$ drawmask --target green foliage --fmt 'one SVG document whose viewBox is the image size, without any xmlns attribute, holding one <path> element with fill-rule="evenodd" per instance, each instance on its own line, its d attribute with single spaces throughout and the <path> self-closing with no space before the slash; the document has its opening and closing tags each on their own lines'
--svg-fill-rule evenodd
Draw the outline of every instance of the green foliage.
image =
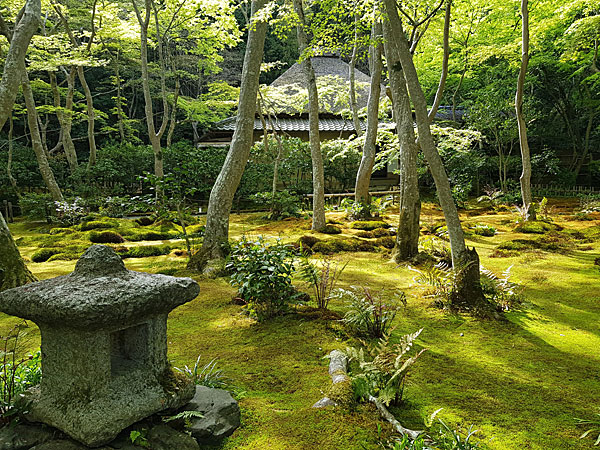
<svg viewBox="0 0 600 450">
<path fill-rule="evenodd" d="M 0 337 L 0 423 L 9 423 L 16 415 L 28 407 L 23 402 L 19 402 L 21 394 L 29 388 L 40 384 L 42 375 L 41 368 L 41 351 L 24 356 L 24 349 L 28 347 L 27 336 L 28 324 L 24 321 L 20 321 L 8 331 L 6 335 Z"/>
<path fill-rule="evenodd" d="M 99 244 L 114 243 L 112 244 L 124 243 L 124 238 L 118 233 L 113 231 L 109 231 L 99 232 L 93 231 L 89 233 L 89 238 L 90 242 Z"/>
<path fill-rule="evenodd" d="M 79 224 L 87 214 L 88 211 L 83 200 L 79 196 L 74 198 L 55 202 L 55 208 L 58 222 L 63 225 L 70 226 Z"/>
<path fill-rule="evenodd" d="M 344 208 L 349 219 L 355 220 L 368 219 L 374 217 L 379 217 L 391 203 L 391 197 L 378 197 L 372 199 L 371 203 L 357 202 L 350 198 L 344 198 L 341 203 L 340 206 Z"/>
<path fill-rule="evenodd" d="M 238 288 L 239 296 L 247 303 L 246 308 L 249 313 L 260 321 L 267 319 L 288 310 L 291 303 L 298 299 L 300 295 L 292 285 L 292 276 L 295 270 L 293 260 L 294 252 L 290 247 L 279 242 L 272 244 L 267 243 L 263 237 L 259 236 L 256 240 L 251 240 L 245 237 L 231 244 L 231 250 L 225 267 L 231 274 L 231 284 Z"/>
<path fill-rule="evenodd" d="M 402 292 L 398 290 L 390 294 L 384 289 L 374 293 L 368 287 L 353 287 L 349 290 L 339 289 L 338 296 L 343 299 L 348 303 L 348 309 L 342 321 L 346 324 L 358 334 L 374 338 L 381 338 L 385 336 L 391 328 L 392 323 L 397 313 L 401 308 L 406 306 L 406 295 Z"/>
<path fill-rule="evenodd" d="M 147 448 L 149 445 L 146 435 L 147 433 L 147 429 L 142 429 L 140 430 L 134 430 L 130 431 L 129 438 L 131 442 L 133 445 Z"/>
<path fill-rule="evenodd" d="M 22 194 L 19 200 L 19 204 L 22 215 L 23 215 L 30 220 L 49 220 L 54 210 L 54 204 L 49 194 L 42 194 L 31 192 Z"/>
<path fill-rule="evenodd" d="M 185 410 L 187 411 L 182 411 L 174 415 L 167 417 L 163 418 L 163 421 L 166 423 L 179 420 L 183 420 L 186 425 L 190 423 L 191 419 L 196 418 L 200 419 L 205 417 L 204 415 L 198 411 L 194 410 Z"/>
<path fill-rule="evenodd" d="M 482 448 L 479 443 L 474 441 L 473 438 L 478 430 L 474 430 L 471 425 L 464 435 L 458 430 L 453 429 L 440 419 L 438 419 L 438 428 L 432 437 L 434 448 L 442 450 L 467 450 L 480 449 Z"/>
<path fill-rule="evenodd" d="M 326 309 L 328 305 L 340 276 L 342 272 L 348 264 L 347 262 L 342 265 L 335 263 L 330 259 L 324 259 L 312 261 L 304 257 L 301 261 L 300 272 L 301 276 L 311 287 L 313 291 L 315 300 L 318 308 Z"/>
<path fill-rule="evenodd" d="M 516 232 L 534 234 L 542 234 L 560 229 L 557 225 L 539 220 L 540 221 L 524 221 L 518 224 L 514 229 Z"/>
<path fill-rule="evenodd" d="M 227 380 L 223 374 L 223 370 L 217 367 L 217 358 L 214 358 L 203 366 L 200 361 L 202 355 L 199 355 L 192 369 L 186 365 L 182 369 L 175 367 L 175 369 L 193 381 L 195 384 L 205 386 L 211 388 L 224 388 L 227 384 Z"/>
<path fill-rule="evenodd" d="M 82 222 L 79 226 L 79 231 L 86 231 L 98 229 L 103 229 L 119 227 L 117 222 L 112 222 L 100 220 L 95 220 L 91 221 Z"/>
<path fill-rule="evenodd" d="M 47 261 L 52 256 L 62 252 L 62 249 L 58 248 L 40 248 L 32 254 L 31 259 L 34 262 L 38 263 Z"/>
<path fill-rule="evenodd" d="M 399 404 L 402 398 L 405 377 L 412 366 L 425 350 L 418 351 L 413 357 L 408 357 L 408 353 L 412 349 L 414 342 L 423 330 L 421 329 L 416 332 L 401 337 L 399 343 L 394 344 L 390 341 L 391 331 L 386 333 L 374 344 L 368 345 L 366 353 L 364 348 L 347 347 L 345 351 L 350 363 L 355 362 L 356 369 L 351 364 L 351 376 L 355 393 L 360 398 L 367 399 L 371 396 L 375 397 L 389 407 L 390 403 Z"/>
<path fill-rule="evenodd" d="M 476 235 L 489 237 L 494 236 L 497 232 L 495 228 L 489 225 L 481 224 L 476 224 L 470 228 L 472 232 Z"/>
<path fill-rule="evenodd" d="M 596 418 L 591 419 L 587 419 L 575 418 L 577 425 L 582 425 L 586 426 L 587 430 L 580 436 L 580 439 L 583 439 L 590 435 L 594 435 L 598 433 L 595 441 L 594 446 L 600 445 L 600 414 L 596 413 Z"/>
<path fill-rule="evenodd" d="M 510 281 L 511 272 L 512 266 L 510 266 L 502 272 L 502 276 L 499 276 L 488 270 L 483 268 L 481 270 L 481 283 L 483 292 L 486 297 L 500 308 L 505 311 L 513 309 L 521 303 L 523 299 L 522 295 L 523 287 L 514 282 Z"/>
<path fill-rule="evenodd" d="M 129 248 L 125 248 L 121 251 L 117 251 L 121 256 L 123 258 L 140 258 L 158 256 L 169 254 L 173 248 L 169 245 L 143 245 Z"/>
<path fill-rule="evenodd" d="M 389 447 L 390 450 L 424 450 L 428 448 L 425 445 L 424 438 L 421 436 L 414 440 L 410 439 L 408 436 L 404 435 L 400 439 L 396 439 Z"/>
<path fill-rule="evenodd" d="M 390 225 L 388 223 L 381 221 L 354 221 L 350 226 L 352 229 L 356 229 L 370 231 L 374 230 L 378 228 L 390 228 Z"/>
<path fill-rule="evenodd" d="M 270 220 L 278 220 L 290 217 L 298 217 L 300 213 L 301 202 L 299 197 L 286 190 L 276 191 L 274 196 L 272 192 L 260 192 L 251 196 L 252 200 L 262 207 L 269 205 L 270 211 L 267 217 Z"/>
</svg>

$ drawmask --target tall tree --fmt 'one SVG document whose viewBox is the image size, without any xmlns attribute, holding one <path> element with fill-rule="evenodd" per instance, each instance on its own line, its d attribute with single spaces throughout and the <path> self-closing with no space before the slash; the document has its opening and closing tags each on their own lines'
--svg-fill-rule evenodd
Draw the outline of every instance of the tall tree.
<svg viewBox="0 0 600 450">
<path fill-rule="evenodd" d="M 521 61 L 517 84 L 517 88 L 515 96 L 515 107 L 518 125 L 522 165 L 522 172 L 520 178 L 520 183 L 523 206 L 528 220 L 535 220 L 535 209 L 532 204 L 531 179 L 531 161 L 530 152 L 527 135 L 527 129 L 523 111 L 523 95 L 525 79 L 529 60 L 529 23 L 528 0 L 521 0 L 522 37 L 521 54 Z"/>
<path fill-rule="evenodd" d="M 10 29 L 4 18 L 0 14 L 0 31 L 7 39 L 9 43 L 9 48 L 4 65 L 2 78 L 0 82 L 0 129 L 12 113 L 13 105 L 20 85 L 25 74 L 25 55 L 31 39 L 38 28 L 41 11 L 41 0 L 27 0 L 24 6 L 16 17 L 14 28 Z M 19 252 L 2 215 L 0 213 L 0 291 L 11 288 L 36 280 L 26 266 Z"/>
<path fill-rule="evenodd" d="M 432 175 L 434 179 L 439 200 L 446 220 L 451 246 L 452 259 L 455 276 L 455 281 L 451 300 L 453 307 L 489 315 L 491 306 L 483 294 L 480 282 L 480 275 L 479 258 L 474 248 L 470 250 L 466 246 L 460 221 L 454 200 L 451 193 L 451 189 L 447 174 L 431 133 L 426 100 L 417 73 L 412 57 L 409 44 L 404 32 L 395 0 L 384 0 L 384 2 L 391 33 L 390 40 L 399 60 L 409 94 L 414 106 L 419 138 L 419 143 L 427 161 Z"/>
<path fill-rule="evenodd" d="M 312 229 L 317 231 L 322 229 L 326 226 L 325 211 L 324 188 L 324 176 L 323 159 L 320 146 L 319 127 L 319 111 L 318 92 L 316 82 L 316 78 L 308 51 L 309 41 L 306 29 L 307 27 L 302 0 L 293 0 L 294 8 L 299 20 L 297 28 L 297 33 L 299 52 L 303 59 L 301 63 L 307 87 L 308 93 L 309 135 L 309 140 L 311 152 L 313 188 L 313 208 Z"/>
<path fill-rule="evenodd" d="M 261 64 L 263 59 L 264 45 L 267 28 L 267 21 L 263 9 L 267 0 L 253 0 L 251 6 L 251 17 L 243 66 L 239 101 L 235 129 L 230 147 L 223 166 L 216 180 L 210 195 L 207 216 L 205 235 L 202 248 L 190 258 L 189 267 L 196 270 L 210 270 L 212 262 L 220 260 L 224 257 L 223 244 L 228 241 L 229 219 L 234 196 L 239 184 L 249 157 L 253 141 L 254 120 L 256 113 L 256 106 Z"/>
<path fill-rule="evenodd" d="M 382 27 L 380 19 L 376 19 L 372 27 L 372 32 L 370 50 L 370 71 L 371 77 L 370 90 L 367 107 L 367 127 L 363 149 L 363 153 L 357 174 L 355 186 L 355 201 L 365 204 L 369 204 L 370 200 L 369 189 L 371 176 L 375 159 L 378 123 L 379 101 L 381 94 L 381 76 L 383 68 L 382 57 Z M 376 8 L 376 16 L 378 13 L 378 8 Z"/>
</svg>

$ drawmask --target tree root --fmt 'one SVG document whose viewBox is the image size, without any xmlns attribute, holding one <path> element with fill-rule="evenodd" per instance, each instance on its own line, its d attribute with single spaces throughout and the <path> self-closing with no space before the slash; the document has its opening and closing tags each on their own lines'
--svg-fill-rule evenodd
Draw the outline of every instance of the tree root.
<svg viewBox="0 0 600 450">
<path fill-rule="evenodd" d="M 392 415 L 381 401 L 375 397 L 369 395 L 368 400 L 376 406 L 381 416 L 386 420 L 393 426 L 395 430 L 403 435 L 407 436 L 409 439 L 414 440 L 418 438 L 422 433 L 422 431 L 411 430 L 402 426 L 398 420 Z"/>
</svg>

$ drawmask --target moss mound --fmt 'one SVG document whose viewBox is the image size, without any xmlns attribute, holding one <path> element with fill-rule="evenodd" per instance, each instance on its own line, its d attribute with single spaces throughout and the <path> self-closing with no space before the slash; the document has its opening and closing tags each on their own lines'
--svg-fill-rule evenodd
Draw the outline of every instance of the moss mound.
<svg viewBox="0 0 600 450">
<path fill-rule="evenodd" d="M 142 230 L 134 230 L 124 235 L 125 238 L 130 241 L 144 241 L 167 240 L 175 238 L 180 234 L 173 231 Z"/>
<path fill-rule="evenodd" d="M 376 228 L 371 232 L 373 237 L 377 238 L 381 238 L 390 236 L 394 236 L 397 234 L 393 231 L 385 228 Z"/>
<path fill-rule="evenodd" d="M 119 226 L 118 222 L 113 221 L 97 220 L 92 220 L 94 221 L 89 221 L 81 223 L 79 227 L 80 231 L 86 231 L 98 229 L 102 229 L 115 228 Z"/>
<path fill-rule="evenodd" d="M 59 253 L 52 256 L 47 260 L 48 262 L 57 261 L 57 260 L 61 261 L 65 261 L 78 260 L 80 257 L 82 253 L 80 252 L 66 252 L 64 253 Z"/>
<path fill-rule="evenodd" d="M 298 242 L 305 248 L 312 248 L 316 243 L 321 242 L 321 240 L 314 236 L 310 235 L 305 235 L 301 237 L 300 237 Z"/>
<path fill-rule="evenodd" d="M 146 216 L 142 217 L 141 217 L 135 220 L 135 224 L 136 223 L 141 226 L 148 226 L 154 224 L 154 220 L 150 217 Z"/>
<path fill-rule="evenodd" d="M 151 246 L 143 246 L 133 247 L 129 249 L 125 252 L 121 253 L 122 258 L 139 258 L 157 256 L 165 255 L 171 253 L 172 247 L 168 245 L 153 245 Z"/>
<path fill-rule="evenodd" d="M 374 238 L 375 236 L 372 231 L 366 231 L 362 230 L 358 232 L 357 231 L 356 235 L 361 238 Z"/>
<path fill-rule="evenodd" d="M 68 228 L 56 227 L 49 230 L 49 234 L 52 235 L 66 235 L 75 233 L 75 230 Z"/>
<path fill-rule="evenodd" d="M 45 262 L 51 257 L 56 254 L 62 252 L 62 249 L 58 248 L 42 248 L 33 253 L 31 260 L 36 263 Z"/>
<path fill-rule="evenodd" d="M 515 227 L 514 231 L 522 233 L 537 234 L 543 234 L 548 232 L 557 231 L 561 230 L 562 228 L 555 224 L 550 223 L 541 221 L 531 221 L 529 222 L 523 222 L 519 224 Z"/>
<path fill-rule="evenodd" d="M 375 245 L 381 246 L 387 249 L 393 249 L 395 245 L 395 238 L 391 236 L 387 236 L 379 238 L 375 241 Z"/>
<path fill-rule="evenodd" d="M 376 246 L 371 242 L 358 239 L 330 239 L 317 242 L 313 245 L 312 250 L 313 252 L 328 255 L 341 252 L 351 252 L 360 251 L 371 252 L 376 250 Z"/>
<path fill-rule="evenodd" d="M 356 229 L 370 231 L 380 228 L 390 228 L 389 224 L 383 221 L 356 221 L 351 224 L 351 228 Z"/>
<path fill-rule="evenodd" d="M 124 242 L 124 238 L 119 234 L 115 232 L 111 231 L 98 232 L 92 231 L 89 236 L 90 242 L 102 244 L 107 243 L 111 243 L 116 244 Z"/>
<path fill-rule="evenodd" d="M 340 234 L 342 231 L 340 227 L 331 224 L 327 224 L 323 229 L 319 230 L 320 233 L 329 234 Z"/>
</svg>

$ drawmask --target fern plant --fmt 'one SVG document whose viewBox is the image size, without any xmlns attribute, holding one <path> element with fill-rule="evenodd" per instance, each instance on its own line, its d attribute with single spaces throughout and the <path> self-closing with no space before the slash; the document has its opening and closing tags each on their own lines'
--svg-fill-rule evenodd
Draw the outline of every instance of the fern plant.
<svg viewBox="0 0 600 450">
<path fill-rule="evenodd" d="M 410 269 L 417 273 L 413 280 L 417 284 L 424 286 L 423 297 L 433 299 L 437 306 L 445 307 L 450 304 L 454 278 L 451 268 L 446 263 L 439 263 L 435 265 L 431 264 L 426 265 L 420 270 L 411 267 Z"/>
<path fill-rule="evenodd" d="M 412 349 L 414 342 L 423 330 L 421 329 L 414 333 L 403 336 L 399 343 L 393 344 L 390 341 L 392 330 L 388 332 L 374 344 L 368 345 L 364 348 L 347 347 L 345 353 L 350 363 L 355 362 L 358 367 L 351 374 L 355 395 L 360 398 L 365 399 L 371 396 L 376 397 L 388 407 L 390 403 L 398 404 L 402 398 L 403 389 L 405 377 L 410 368 L 425 350 L 420 351 L 411 357 L 407 357 L 408 352 Z"/>
<path fill-rule="evenodd" d="M 222 369 L 217 367 L 217 360 L 215 357 L 209 362 L 203 365 L 200 364 L 201 355 L 199 355 L 193 369 L 185 365 L 183 369 L 175 367 L 176 370 L 193 380 L 195 384 L 213 388 L 224 388 L 227 384 L 227 379 L 224 377 Z"/>
<path fill-rule="evenodd" d="M 498 276 L 489 270 L 481 268 L 481 282 L 483 291 L 485 296 L 505 311 L 510 309 L 522 302 L 522 293 L 523 287 L 516 283 L 510 280 L 512 265 L 502 272 L 502 276 Z"/>
<path fill-rule="evenodd" d="M 366 287 L 357 287 L 353 286 L 350 290 L 338 289 L 339 296 L 349 301 L 349 307 L 342 321 L 353 329 L 358 333 L 369 337 L 378 338 L 384 337 L 387 333 L 397 313 L 402 306 L 406 306 L 406 295 L 402 292 L 398 290 L 394 292 L 390 295 L 385 289 L 375 293 Z"/>
<path fill-rule="evenodd" d="M 311 261 L 307 258 L 301 259 L 300 270 L 301 277 L 312 287 L 317 307 L 321 309 L 327 309 L 328 305 L 341 274 L 347 265 L 347 262 L 342 265 L 334 263 L 329 259 L 323 259 L 315 262 Z"/>
</svg>

